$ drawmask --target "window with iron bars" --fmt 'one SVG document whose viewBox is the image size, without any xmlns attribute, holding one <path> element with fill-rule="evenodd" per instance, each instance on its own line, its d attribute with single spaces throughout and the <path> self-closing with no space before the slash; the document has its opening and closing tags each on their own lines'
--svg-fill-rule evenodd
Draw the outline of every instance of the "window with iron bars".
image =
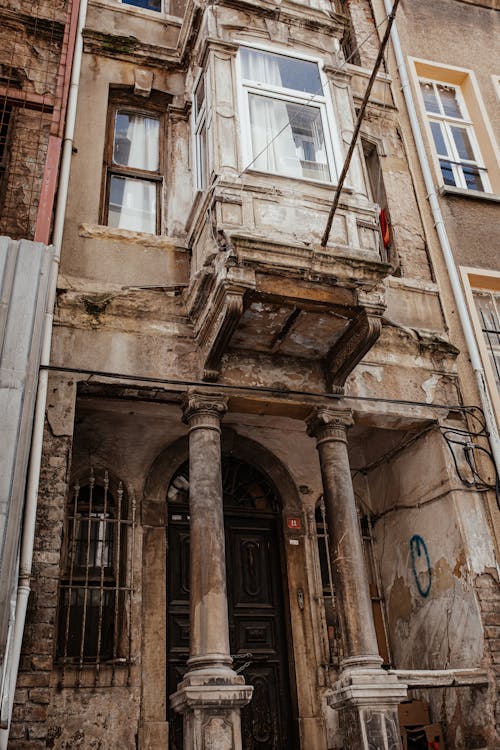
<svg viewBox="0 0 500 750">
<path fill-rule="evenodd" d="M 500 293 L 486 290 L 473 289 L 473 294 L 474 300 L 479 317 L 484 341 L 490 362 L 497 390 L 500 396 Z"/>
<path fill-rule="evenodd" d="M 128 515 L 128 504 L 121 481 L 111 491 L 109 474 L 106 470 L 100 479 L 91 471 L 87 481 L 73 486 L 67 507 L 65 545 L 62 577 L 60 581 L 57 655 L 61 665 L 82 669 L 88 666 L 99 667 L 103 664 L 111 664 L 113 679 L 115 665 L 130 663 L 130 610 L 132 583 L 130 551 L 133 547 L 134 518 Z"/>
<path fill-rule="evenodd" d="M 320 567 L 325 620 L 329 650 L 330 665 L 335 666 L 342 657 L 342 647 L 341 640 L 338 636 L 339 630 L 331 562 L 329 538 L 324 501 L 322 497 L 315 512 L 316 532 Z M 360 528 L 363 544 L 363 549 L 368 580 L 376 635 L 379 653 L 383 660 L 385 666 L 390 666 L 391 662 L 385 614 L 385 606 L 382 596 L 378 569 L 373 549 L 373 531 L 369 516 L 364 516 L 360 521 Z"/>
</svg>

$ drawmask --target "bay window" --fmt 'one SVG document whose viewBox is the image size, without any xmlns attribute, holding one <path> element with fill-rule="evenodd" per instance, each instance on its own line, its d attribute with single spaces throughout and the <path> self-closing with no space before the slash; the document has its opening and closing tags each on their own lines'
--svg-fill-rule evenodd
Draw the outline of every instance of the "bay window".
<svg viewBox="0 0 500 750">
<path fill-rule="evenodd" d="M 330 123 L 320 70 L 317 62 L 297 58 L 247 47 L 240 47 L 239 59 L 242 96 L 241 100 L 244 167 L 286 176 L 330 182 L 335 179 L 335 172 Z"/>
<path fill-rule="evenodd" d="M 142 232 L 156 234 L 160 232 L 160 213 L 162 180 L 160 138 L 160 117 L 151 113 L 133 111 L 120 106 L 112 108 L 110 120 L 110 134 L 107 151 L 105 202 L 103 220 L 108 226 Z"/>
</svg>

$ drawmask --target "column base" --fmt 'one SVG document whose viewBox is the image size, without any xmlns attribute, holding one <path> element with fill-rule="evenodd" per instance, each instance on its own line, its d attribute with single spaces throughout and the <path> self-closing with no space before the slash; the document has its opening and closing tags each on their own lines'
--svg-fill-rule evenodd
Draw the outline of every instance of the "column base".
<svg viewBox="0 0 500 750">
<path fill-rule="evenodd" d="M 184 726 L 184 750 L 242 750 L 240 714 L 240 708 L 248 704 L 252 697 L 253 687 L 245 684 L 243 676 L 239 676 L 231 670 L 225 670 L 225 675 L 220 671 L 210 674 L 207 669 L 199 672 L 188 673 L 183 681 L 179 684 L 177 692 L 172 695 L 170 699 L 173 710 L 183 714 Z"/>
<path fill-rule="evenodd" d="M 407 686 L 399 682 L 396 676 L 386 674 L 381 668 L 352 667 L 343 670 L 332 695 L 328 702 L 334 708 L 339 711 L 340 725 L 344 742 L 344 750 L 401 750 L 401 741 L 397 710 L 397 705 L 407 697 Z"/>
</svg>

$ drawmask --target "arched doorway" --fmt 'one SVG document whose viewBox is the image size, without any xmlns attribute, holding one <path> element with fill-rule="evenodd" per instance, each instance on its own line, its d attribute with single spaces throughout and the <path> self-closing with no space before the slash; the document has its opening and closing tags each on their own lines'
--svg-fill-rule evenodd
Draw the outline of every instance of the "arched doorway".
<svg viewBox="0 0 500 750">
<path fill-rule="evenodd" d="M 288 656 L 284 591 L 286 578 L 281 558 L 280 504 L 277 492 L 268 477 L 249 464 L 234 457 L 227 456 L 222 458 L 222 465 L 228 604 L 231 650 L 235 658 L 234 668 L 242 671 L 246 682 L 254 686 L 253 699 L 241 712 L 243 750 L 290 750 L 296 746 L 290 688 L 290 668 Z M 189 649 L 189 467 L 186 461 L 173 476 L 167 494 L 168 509 L 167 626 L 168 679 L 167 694 L 173 693 L 185 672 Z M 170 714 L 170 750 L 182 750 L 182 718 Z"/>
</svg>

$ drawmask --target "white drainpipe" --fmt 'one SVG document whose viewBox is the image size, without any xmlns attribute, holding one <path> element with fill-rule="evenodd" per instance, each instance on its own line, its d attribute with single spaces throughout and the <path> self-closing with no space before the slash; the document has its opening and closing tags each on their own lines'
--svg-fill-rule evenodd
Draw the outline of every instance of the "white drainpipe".
<svg viewBox="0 0 500 750">
<path fill-rule="evenodd" d="M 435 225 L 451 284 L 459 316 L 477 383 L 497 473 L 500 477 L 500 439 L 495 415 L 486 382 L 486 378 L 479 351 L 473 326 L 471 321 L 452 250 L 446 230 L 430 167 L 411 89 L 406 65 L 399 38 L 396 21 L 390 31 L 403 93 L 405 100 L 416 148 Z M 392 0 L 384 0 L 385 8 L 388 16 L 392 9 Z"/>
<path fill-rule="evenodd" d="M 17 678 L 30 587 L 35 531 L 38 492 L 42 451 L 46 401 L 48 385 L 48 372 L 44 367 L 49 366 L 53 323 L 53 313 L 56 297 L 58 274 L 71 164 L 80 74 L 83 51 L 83 40 L 82 33 L 86 19 L 88 0 L 80 0 L 78 23 L 77 27 L 64 137 L 62 150 L 58 192 L 55 210 L 53 236 L 54 258 L 50 274 L 47 309 L 44 325 L 40 367 L 27 482 L 20 556 L 20 566 L 13 638 L 8 667 L 8 716 L 10 721 Z M 0 750 L 7 750 L 9 729 L 0 730 Z"/>
</svg>

